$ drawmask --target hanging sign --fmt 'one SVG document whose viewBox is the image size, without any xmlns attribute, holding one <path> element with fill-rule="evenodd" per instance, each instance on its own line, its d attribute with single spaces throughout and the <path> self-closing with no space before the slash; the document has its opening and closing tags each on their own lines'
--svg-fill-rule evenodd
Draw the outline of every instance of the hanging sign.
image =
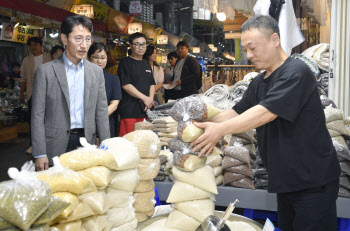
<svg viewBox="0 0 350 231">
<path fill-rule="evenodd" d="M 142 24 L 140 23 L 130 23 L 128 26 L 128 34 L 132 34 L 138 32 L 142 33 Z"/>
<path fill-rule="evenodd" d="M 211 50 L 212 49 L 214 48 L 214 44 L 208 44 L 208 46 Z"/>
<path fill-rule="evenodd" d="M 165 45 L 168 44 L 168 35 L 158 35 L 157 38 L 157 44 L 161 45 Z"/>
<path fill-rule="evenodd" d="M 87 4 L 84 4 L 80 5 L 74 5 L 74 13 L 76 14 L 85 16 L 89 18 L 94 18 L 94 16 L 93 5 Z"/>
<path fill-rule="evenodd" d="M 193 47 L 193 53 L 200 53 L 200 47 Z"/>
<path fill-rule="evenodd" d="M 130 14 L 134 16 L 137 16 L 141 14 L 142 10 L 142 6 L 140 2 L 141 1 L 131 1 L 130 3 L 129 10 Z"/>
<path fill-rule="evenodd" d="M 14 27 L 11 23 L 3 23 L 3 28 L 1 36 L 1 40 L 13 41 L 14 42 L 27 43 L 27 40 L 31 37 L 42 37 L 42 35 L 39 35 L 39 31 L 35 29 L 31 29 L 25 26 L 22 26 L 20 25 L 15 28 Z"/>
<path fill-rule="evenodd" d="M 218 48 L 217 47 L 213 47 L 212 50 L 213 52 L 217 52 Z"/>
</svg>

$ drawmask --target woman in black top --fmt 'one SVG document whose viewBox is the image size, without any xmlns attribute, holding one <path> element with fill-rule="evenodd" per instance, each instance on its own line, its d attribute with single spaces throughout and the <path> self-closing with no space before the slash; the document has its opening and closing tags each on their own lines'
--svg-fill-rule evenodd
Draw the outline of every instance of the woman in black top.
<svg viewBox="0 0 350 231">
<path fill-rule="evenodd" d="M 106 93 L 108 108 L 110 127 L 111 137 L 114 137 L 114 119 L 112 114 L 115 112 L 118 107 L 119 103 L 122 98 L 121 88 L 120 83 L 119 77 L 115 75 L 109 73 L 105 71 L 106 63 L 107 65 L 108 50 L 106 46 L 102 43 L 94 43 L 90 48 L 88 52 L 88 58 L 91 62 L 96 64 L 102 68 L 104 73 L 105 81 Z"/>
</svg>

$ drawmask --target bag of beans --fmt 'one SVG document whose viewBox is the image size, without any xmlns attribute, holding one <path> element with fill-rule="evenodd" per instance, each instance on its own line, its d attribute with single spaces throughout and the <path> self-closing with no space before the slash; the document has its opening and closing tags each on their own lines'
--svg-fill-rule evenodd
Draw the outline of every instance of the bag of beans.
<svg viewBox="0 0 350 231">
<path fill-rule="evenodd" d="M 174 154 L 174 165 L 178 168 L 184 171 L 193 171 L 200 168 L 204 166 L 206 161 L 206 157 L 200 157 L 196 155 L 188 154 L 184 154 L 178 151 L 177 150 Z"/>
</svg>

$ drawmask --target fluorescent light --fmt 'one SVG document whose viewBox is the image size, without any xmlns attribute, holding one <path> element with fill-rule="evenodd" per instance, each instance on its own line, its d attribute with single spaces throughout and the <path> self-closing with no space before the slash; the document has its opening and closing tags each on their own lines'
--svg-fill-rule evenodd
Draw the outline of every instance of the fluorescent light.
<svg viewBox="0 0 350 231">
<path fill-rule="evenodd" d="M 219 21 L 225 21 L 226 19 L 226 14 L 224 13 L 217 13 L 216 16 Z"/>
<path fill-rule="evenodd" d="M 51 38 L 57 38 L 58 36 L 58 32 L 53 30 L 51 30 L 53 31 L 49 34 Z"/>
<path fill-rule="evenodd" d="M 0 25 L 0 29 L 2 29 L 2 27 L 4 26 Z"/>
<path fill-rule="evenodd" d="M 17 22 L 14 27 L 14 28 L 18 27 L 19 23 L 20 22 Z"/>
</svg>

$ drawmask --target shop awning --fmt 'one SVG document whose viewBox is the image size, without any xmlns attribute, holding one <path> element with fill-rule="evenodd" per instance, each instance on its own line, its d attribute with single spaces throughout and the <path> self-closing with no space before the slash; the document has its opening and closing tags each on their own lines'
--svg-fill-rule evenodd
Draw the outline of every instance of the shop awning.
<svg viewBox="0 0 350 231">
<path fill-rule="evenodd" d="M 2 7 L 11 9 L 16 11 L 30 14 L 44 18 L 50 19 L 62 22 L 66 16 L 73 14 L 71 12 L 56 8 L 33 0 L 1 0 L 0 2 L 0 6 Z M 92 19 L 94 30 L 101 31 L 107 31 L 107 24 L 104 23 L 96 20 Z"/>
</svg>

